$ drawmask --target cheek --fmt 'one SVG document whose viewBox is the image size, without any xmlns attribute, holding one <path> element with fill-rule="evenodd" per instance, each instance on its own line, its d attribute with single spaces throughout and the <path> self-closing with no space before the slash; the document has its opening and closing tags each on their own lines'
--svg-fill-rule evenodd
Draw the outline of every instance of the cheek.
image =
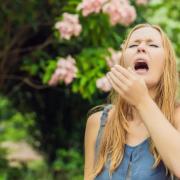
<svg viewBox="0 0 180 180">
<path fill-rule="evenodd" d="M 164 70 L 164 68 L 165 62 L 163 57 L 161 57 L 163 56 L 159 57 L 159 59 L 154 60 L 152 63 L 152 73 L 154 77 L 154 78 L 158 78 L 159 79 L 162 74 Z"/>
<path fill-rule="evenodd" d="M 132 58 L 132 57 L 134 53 L 132 51 L 128 50 L 127 49 L 124 53 L 124 61 L 125 67 L 128 67 L 130 65 Z"/>
<path fill-rule="evenodd" d="M 153 59 L 153 65 L 156 70 L 160 72 L 162 72 L 164 68 L 165 62 L 164 54 L 161 50 L 160 52 L 155 53 Z"/>
</svg>

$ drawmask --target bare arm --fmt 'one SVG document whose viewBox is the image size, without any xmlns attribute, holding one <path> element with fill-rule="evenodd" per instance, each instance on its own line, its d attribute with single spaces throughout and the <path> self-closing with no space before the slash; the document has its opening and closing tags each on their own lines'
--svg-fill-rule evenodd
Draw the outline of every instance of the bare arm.
<svg viewBox="0 0 180 180">
<path fill-rule="evenodd" d="M 85 158 L 84 175 L 84 180 L 93 180 L 92 173 L 94 164 L 95 150 L 95 145 L 98 132 L 100 124 L 100 117 L 102 112 L 96 112 L 89 117 L 87 121 L 85 133 Z"/>
<path fill-rule="evenodd" d="M 179 178 L 180 178 L 180 108 L 177 109 L 175 115 L 175 120 L 177 129 L 175 129 L 162 113 L 156 104 L 151 98 L 147 97 L 145 101 L 144 101 L 137 107 L 136 107 L 146 126 L 154 142 L 157 149 L 160 154 L 163 161 L 174 174 Z"/>
</svg>

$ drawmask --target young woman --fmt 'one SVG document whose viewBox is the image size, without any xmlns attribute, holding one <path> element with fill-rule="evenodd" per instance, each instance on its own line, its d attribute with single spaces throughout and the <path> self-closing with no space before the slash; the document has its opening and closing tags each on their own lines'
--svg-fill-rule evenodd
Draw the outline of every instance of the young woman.
<svg viewBox="0 0 180 180">
<path fill-rule="evenodd" d="M 165 180 L 172 179 L 176 177 L 180 178 L 180 106 L 178 106 L 176 98 L 176 93 L 178 81 L 176 67 L 175 55 L 169 39 L 159 26 L 144 24 L 140 24 L 133 28 L 123 45 L 122 56 L 120 60 L 120 64 L 114 66 L 108 74 L 107 72 L 107 77 L 113 89 L 110 95 L 111 101 L 109 105 L 105 106 L 104 110 L 91 114 L 87 121 L 85 136 L 85 163 L 84 176 L 85 180 L 141 180 Z"/>
</svg>

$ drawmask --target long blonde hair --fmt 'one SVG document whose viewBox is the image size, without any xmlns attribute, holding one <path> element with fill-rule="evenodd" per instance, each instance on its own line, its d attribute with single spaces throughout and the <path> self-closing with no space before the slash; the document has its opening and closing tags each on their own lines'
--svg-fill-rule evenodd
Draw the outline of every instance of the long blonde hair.
<svg viewBox="0 0 180 180">
<path fill-rule="evenodd" d="M 127 130 L 127 125 L 129 114 L 132 118 L 132 113 L 133 107 L 120 97 L 120 95 L 113 90 L 112 90 L 109 97 L 110 98 L 110 102 L 113 106 L 113 111 L 109 117 L 107 122 L 105 126 L 101 141 L 99 148 L 97 159 L 95 163 L 94 173 L 94 177 L 98 175 L 102 170 L 106 162 L 109 161 L 110 163 L 109 169 L 109 173 L 112 174 L 120 164 L 124 155 L 124 148 Z M 174 123 L 175 103 L 177 87 L 178 79 L 177 80 L 176 61 L 175 54 L 173 48 L 169 39 L 167 36 L 159 26 L 147 24 L 139 24 L 132 29 L 124 42 L 122 50 L 122 56 L 120 60 L 120 65 L 124 67 L 124 52 L 127 47 L 130 38 L 133 32 L 138 29 L 146 27 L 150 27 L 156 29 L 160 33 L 164 50 L 165 56 L 165 61 L 164 70 L 162 74 L 159 82 L 156 88 L 157 92 L 154 100 L 162 112 L 174 127 Z M 153 155 L 155 160 L 153 166 L 153 168 L 157 167 L 161 160 L 161 158 L 151 138 L 150 139 L 150 150 Z"/>
</svg>

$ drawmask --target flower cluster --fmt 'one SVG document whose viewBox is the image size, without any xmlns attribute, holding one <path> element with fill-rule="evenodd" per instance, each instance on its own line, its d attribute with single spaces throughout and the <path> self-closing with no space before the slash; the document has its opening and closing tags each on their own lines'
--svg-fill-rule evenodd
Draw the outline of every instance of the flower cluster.
<svg viewBox="0 0 180 180">
<path fill-rule="evenodd" d="M 130 5 L 128 0 L 84 0 L 78 5 L 77 9 L 82 11 L 83 16 L 87 16 L 92 13 L 98 13 L 102 10 L 105 13 L 109 15 L 110 19 L 110 24 L 115 25 L 119 23 L 123 25 L 127 26 L 134 22 L 136 18 L 136 12 L 134 7 Z M 64 12 L 62 21 L 58 21 L 55 25 L 55 27 L 59 32 L 60 34 L 62 39 L 64 39 L 68 40 L 73 36 L 79 36 L 82 30 L 82 26 L 79 22 L 79 18 L 77 14 L 73 14 L 65 13 Z M 145 4 L 149 1 L 147 0 L 136 0 L 137 5 L 138 4 Z"/>
<path fill-rule="evenodd" d="M 76 63 L 74 59 L 69 55 L 66 59 L 62 58 L 59 59 L 57 64 L 57 68 L 53 74 L 49 82 L 47 83 L 51 86 L 56 86 L 59 82 L 60 81 L 64 81 L 66 85 L 70 84 L 76 76 L 77 70 Z"/>
<path fill-rule="evenodd" d="M 119 23 L 123 25 L 127 26 L 134 22 L 134 21 L 136 18 L 136 11 L 134 7 L 129 4 L 128 0 L 112 0 L 103 6 L 103 12 L 108 14 L 110 18 L 110 23 L 113 25 L 117 25 L 115 24 Z"/>
<path fill-rule="evenodd" d="M 128 0 L 83 0 L 83 2 L 78 5 L 77 9 L 82 11 L 83 16 L 87 16 L 92 13 L 98 13 L 102 10 L 104 13 L 108 14 L 110 18 L 110 22 L 112 25 L 116 25 L 118 23 L 127 26 L 133 22 L 136 18 L 136 12 L 134 7 L 130 5 Z"/>
<path fill-rule="evenodd" d="M 99 13 L 103 5 L 107 0 L 84 0 L 78 5 L 77 10 L 82 10 L 82 12 L 83 16 L 87 16 L 92 13 Z"/>
<path fill-rule="evenodd" d="M 78 15 L 68 14 L 70 13 L 64 13 L 63 16 L 63 20 L 58 22 L 55 24 L 55 28 L 59 31 L 62 39 L 63 39 L 63 38 L 68 40 L 73 36 L 78 36 L 82 30 L 82 27 L 80 23 L 79 24 L 79 19 Z"/>
<path fill-rule="evenodd" d="M 106 92 L 110 91 L 112 87 L 106 76 L 103 77 L 99 79 L 98 78 L 96 82 L 96 86 L 99 90 L 100 89 L 105 92 Z"/>
</svg>

